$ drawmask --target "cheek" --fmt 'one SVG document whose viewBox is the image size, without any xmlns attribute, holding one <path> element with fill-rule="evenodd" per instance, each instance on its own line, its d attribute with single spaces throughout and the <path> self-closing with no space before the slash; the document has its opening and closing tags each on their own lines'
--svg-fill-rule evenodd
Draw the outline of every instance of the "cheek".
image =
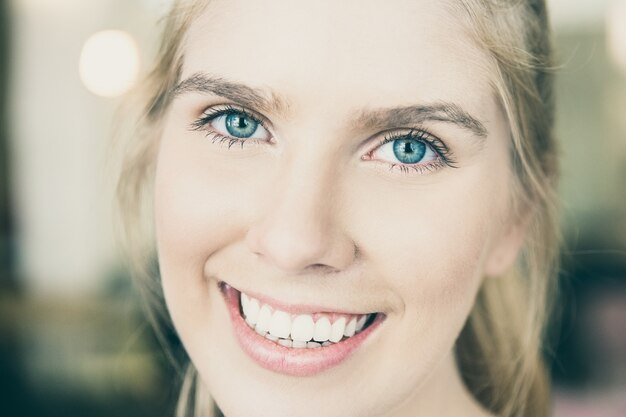
<svg viewBox="0 0 626 417">
<path fill-rule="evenodd" d="M 160 252 L 163 258 L 186 258 L 189 263 L 197 264 L 197 260 L 203 261 L 217 249 L 242 236 L 245 226 L 261 203 L 262 193 L 261 181 L 263 177 L 257 174 L 261 168 L 268 173 L 266 160 L 257 156 L 241 162 L 235 158 L 225 158 L 214 145 L 200 136 L 189 137 L 189 132 L 173 130 L 165 132 L 159 151 L 155 184 L 155 215 L 158 241 Z"/>
<path fill-rule="evenodd" d="M 378 273 L 409 297 L 420 291 L 430 288 L 450 291 L 457 287 L 464 287 L 480 273 L 480 262 L 487 245 L 494 216 L 498 210 L 490 197 L 495 188 L 481 183 L 480 188 L 468 187 L 467 175 L 464 180 L 442 186 L 433 186 L 403 190 L 392 189 L 363 193 L 354 200 L 361 200 L 360 209 L 351 211 L 357 219 L 355 233 L 363 238 L 356 240 L 366 255 L 373 260 Z"/>
<path fill-rule="evenodd" d="M 373 277 L 380 281 L 379 285 L 395 294 L 394 307 L 388 318 L 387 351 L 378 354 L 372 372 L 379 375 L 393 374 L 394 385 L 385 389 L 387 398 L 395 400 L 406 398 L 435 371 L 440 363 L 450 354 L 456 340 L 473 306 L 476 294 L 482 282 L 483 264 L 499 219 L 506 208 L 506 184 L 486 169 L 478 167 L 465 169 L 462 176 L 455 171 L 448 176 L 441 175 L 419 187 L 398 188 L 374 179 L 360 182 L 350 178 L 351 186 L 343 191 L 357 205 L 345 210 L 351 220 L 352 232 Z"/>
<path fill-rule="evenodd" d="M 410 319 L 405 322 L 420 329 L 417 333 L 438 332 L 442 329 L 459 330 L 473 305 L 475 295 L 482 281 L 484 262 L 494 234 L 507 207 L 505 175 L 495 176 L 492 170 L 477 167 L 467 167 L 461 175 L 457 172 L 444 173 L 430 184 L 402 189 L 382 185 L 372 192 L 377 183 L 369 181 L 353 191 L 353 201 L 359 201 L 359 209 L 350 210 L 354 219 L 355 240 L 379 278 L 398 295 L 400 315 Z"/>
<path fill-rule="evenodd" d="M 258 201 L 260 187 L 251 173 L 254 167 L 242 163 L 250 172 L 233 172 L 235 164 L 226 165 L 223 158 L 210 158 L 207 147 L 211 144 L 201 140 L 190 140 L 182 135 L 166 131 L 159 150 L 154 195 L 155 224 L 159 263 L 164 293 L 170 313 L 179 332 L 193 336 L 195 329 L 207 316 L 212 307 L 207 301 L 207 287 L 203 269 L 206 260 L 231 243 L 241 239 L 251 211 L 246 209 L 255 206 L 254 201 Z M 180 140 L 186 140 L 185 146 L 180 145 Z"/>
</svg>

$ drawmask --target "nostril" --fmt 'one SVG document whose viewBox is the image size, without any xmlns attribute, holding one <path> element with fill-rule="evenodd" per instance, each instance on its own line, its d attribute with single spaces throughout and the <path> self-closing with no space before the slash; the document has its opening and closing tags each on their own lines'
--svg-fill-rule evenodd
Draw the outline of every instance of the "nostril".
<svg viewBox="0 0 626 417">
<path fill-rule="evenodd" d="M 336 272 L 339 270 L 328 265 L 322 264 L 317 263 L 309 266 L 306 268 L 313 272 L 325 273 L 329 273 Z"/>
</svg>

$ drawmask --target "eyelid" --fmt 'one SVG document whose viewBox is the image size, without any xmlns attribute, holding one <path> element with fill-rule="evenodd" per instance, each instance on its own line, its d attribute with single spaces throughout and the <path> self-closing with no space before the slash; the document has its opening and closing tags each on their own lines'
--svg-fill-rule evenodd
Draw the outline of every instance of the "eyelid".
<svg viewBox="0 0 626 417">
<path fill-rule="evenodd" d="M 267 117 L 257 112 L 242 106 L 232 103 L 227 103 L 225 104 L 219 104 L 208 107 L 203 110 L 200 116 L 193 121 L 190 126 L 191 130 L 201 130 L 212 120 L 222 115 L 227 114 L 230 112 L 239 112 L 253 119 L 267 130 L 273 138 L 271 123 Z"/>
</svg>

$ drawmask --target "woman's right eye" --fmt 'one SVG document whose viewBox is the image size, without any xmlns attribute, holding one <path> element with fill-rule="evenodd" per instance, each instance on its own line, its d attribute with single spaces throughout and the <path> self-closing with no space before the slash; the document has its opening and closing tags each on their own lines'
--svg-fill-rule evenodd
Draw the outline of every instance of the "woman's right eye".
<svg viewBox="0 0 626 417">
<path fill-rule="evenodd" d="M 210 110 L 206 112 L 197 120 L 192 125 L 192 130 L 206 130 L 209 136 L 214 136 L 215 139 L 226 140 L 231 143 L 235 142 L 244 142 L 248 140 L 255 140 L 268 141 L 271 137 L 268 131 L 259 120 L 243 111 L 234 109 Z"/>
<path fill-rule="evenodd" d="M 244 113 L 236 111 L 233 111 L 213 118 L 210 123 L 212 127 L 221 134 L 241 139 L 258 139 L 265 140 L 269 139 L 269 134 L 259 121 Z"/>
</svg>

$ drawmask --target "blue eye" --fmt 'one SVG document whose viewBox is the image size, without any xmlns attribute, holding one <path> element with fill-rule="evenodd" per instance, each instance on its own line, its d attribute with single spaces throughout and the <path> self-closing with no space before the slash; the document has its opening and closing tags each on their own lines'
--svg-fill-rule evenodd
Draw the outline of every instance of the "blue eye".
<svg viewBox="0 0 626 417">
<path fill-rule="evenodd" d="M 393 140 L 393 152 L 395 157 L 401 162 L 407 164 L 419 163 L 426 153 L 426 145 L 420 141 L 412 139 Z"/>
<path fill-rule="evenodd" d="M 248 138 L 252 136 L 257 129 L 259 125 L 256 121 L 249 117 L 243 114 L 239 113 L 232 113 L 225 115 L 224 121 L 226 129 L 230 135 L 239 138 Z"/>
<path fill-rule="evenodd" d="M 232 110 L 221 111 L 215 115 L 207 115 L 195 124 L 200 128 L 205 124 L 210 124 L 214 131 L 220 135 L 240 140 L 252 139 L 265 140 L 270 140 L 270 134 L 257 119 L 241 111 L 232 109 Z"/>
<path fill-rule="evenodd" d="M 414 165 L 422 163 L 427 163 L 438 159 L 438 154 L 432 149 L 431 145 L 427 144 L 424 140 L 407 137 L 401 138 L 388 140 L 372 152 L 372 156 L 376 159 L 380 159 L 393 164 L 397 164 Z"/>
</svg>

